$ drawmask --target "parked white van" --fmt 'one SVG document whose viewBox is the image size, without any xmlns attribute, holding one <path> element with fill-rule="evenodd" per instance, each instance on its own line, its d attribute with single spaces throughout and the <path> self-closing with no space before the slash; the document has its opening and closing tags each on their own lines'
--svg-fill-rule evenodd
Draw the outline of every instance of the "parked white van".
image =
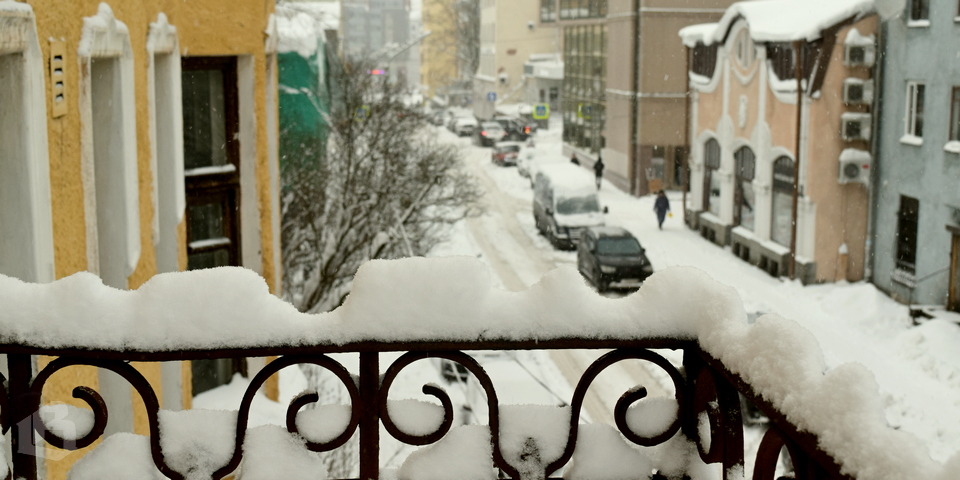
<svg viewBox="0 0 960 480">
<path fill-rule="evenodd" d="M 534 219 L 538 230 L 548 238 L 558 248 L 571 249 L 576 247 L 581 231 L 587 227 L 604 226 L 604 215 L 608 210 L 605 206 L 601 209 L 594 176 L 582 168 L 569 163 L 544 164 L 538 171 L 534 183 L 534 196 L 533 207 Z"/>
</svg>

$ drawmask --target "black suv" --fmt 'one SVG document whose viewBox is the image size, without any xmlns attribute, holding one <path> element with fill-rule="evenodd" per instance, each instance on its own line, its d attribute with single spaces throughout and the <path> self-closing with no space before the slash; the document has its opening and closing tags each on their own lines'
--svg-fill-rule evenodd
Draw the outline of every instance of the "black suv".
<svg viewBox="0 0 960 480">
<path fill-rule="evenodd" d="M 577 253 L 579 272 L 601 292 L 614 288 L 628 289 L 639 288 L 644 280 L 653 273 L 653 268 L 645 254 L 645 250 L 631 233 L 620 227 L 593 227 L 582 231 Z"/>
<path fill-rule="evenodd" d="M 506 132 L 506 136 L 502 139 L 505 141 L 524 141 L 532 135 L 535 131 L 535 127 L 529 125 L 523 120 L 519 118 L 509 117 L 495 117 L 494 121 L 498 122 Z"/>
</svg>

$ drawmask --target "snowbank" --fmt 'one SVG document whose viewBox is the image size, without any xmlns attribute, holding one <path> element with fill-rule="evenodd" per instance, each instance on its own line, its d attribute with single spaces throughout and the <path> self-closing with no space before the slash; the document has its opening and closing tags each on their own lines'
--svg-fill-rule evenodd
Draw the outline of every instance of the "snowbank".
<svg viewBox="0 0 960 480">
<path fill-rule="evenodd" d="M 368 262 L 358 271 L 352 292 L 343 306 L 331 313 L 304 315 L 270 294 L 263 279 L 247 269 L 225 268 L 157 275 L 136 291 L 123 291 L 104 286 L 97 276 L 82 272 L 43 286 L 0 276 L 0 342 L 50 348 L 170 350 L 346 343 L 365 341 L 399 342 L 412 341 L 542 340 L 572 337 L 623 340 L 658 338 L 698 339 L 701 347 L 746 381 L 795 425 L 818 436 L 822 448 L 837 458 L 845 473 L 861 479 L 960 478 L 960 462 L 956 455 L 946 468 L 934 462 L 917 438 L 887 426 L 874 375 L 860 364 L 842 364 L 828 371 L 817 338 L 794 321 L 767 314 L 750 325 L 737 292 L 692 267 L 675 267 L 654 274 L 637 293 L 618 299 L 603 298 L 590 290 L 574 268 L 557 268 L 524 292 L 508 292 L 496 287 L 485 266 L 472 256 Z M 178 432 L 163 438 L 166 455 L 190 457 L 184 445 L 208 459 L 200 462 L 205 470 L 219 463 L 225 455 L 196 437 L 198 422 L 190 422 L 182 411 L 175 422 L 161 417 L 162 429 Z M 202 429 L 228 443 L 231 418 L 225 417 Z M 408 477 L 410 469 L 400 469 L 400 479 Z M 194 441 L 176 440 L 187 435 Z"/>
</svg>

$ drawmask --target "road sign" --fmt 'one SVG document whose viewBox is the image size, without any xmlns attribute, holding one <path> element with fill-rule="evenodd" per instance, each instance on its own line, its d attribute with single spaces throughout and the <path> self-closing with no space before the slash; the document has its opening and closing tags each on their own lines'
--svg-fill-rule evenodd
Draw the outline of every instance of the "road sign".
<svg viewBox="0 0 960 480">
<path fill-rule="evenodd" d="M 578 106 L 578 117 L 585 119 L 592 119 L 592 105 L 580 103 Z"/>
<path fill-rule="evenodd" d="M 370 108 L 367 106 L 361 106 L 356 109 L 355 114 L 355 121 L 361 121 L 365 119 L 370 116 Z"/>
<path fill-rule="evenodd" d="M 535 104 L 532 115 L 534 119 L 538 120 L 549 119 L 550 113 L 549 104 Z"/>
<path fill-rule="evenodd" d="M 496 92 L 488 92 L 487 95 L 487 101 L 493 102 L 496 101 Z"/>
</svg>

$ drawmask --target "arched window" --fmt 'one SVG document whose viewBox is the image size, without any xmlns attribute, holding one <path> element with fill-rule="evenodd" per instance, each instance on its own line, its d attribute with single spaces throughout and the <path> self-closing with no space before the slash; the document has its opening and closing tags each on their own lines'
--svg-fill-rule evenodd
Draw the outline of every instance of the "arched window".
<svg viewBox="0 0 960 480">
<path fill-rule="evenodd" d="M 791 238 L 792 223 L 794 219 L 793 205 L 794 179 L 794 163 L 792 159 L 786 156 L 781 156 L 775 161 L 773 166 L 771 239 L 780 244 L 789 247 Z"/>
<path fill-rule="evenodd" d="M 721 181 L 716 172 L 720 167 L 721 159 L 721 151 L 719 143 L 714 139 L 710 138 L 704 145 L 704 204 L 703 209 L 710 212 L 716 216 L 720 216 L 720 203 Z"/>
<path fill-rule="evenodd" d="M 734 154 L 736 170 L 735 207 L 734 211 L 735 217 L 735 223 L 750 230 L 754 230 L 755 222 L 755 194 L 752 183 L 754 178 L 755 170 L 755 156 L 751 149 L 745 146 L 737 150 Z"/>
<path fill-rule="evenodd" d="M 739 32 L 735 41 L 735 50 L 737 61 L 742 68 L 745 69 L 749 68 L 754 62 L 756 57 L 754 44 L 748 30 L 745 28 Z"/>
</svg>

